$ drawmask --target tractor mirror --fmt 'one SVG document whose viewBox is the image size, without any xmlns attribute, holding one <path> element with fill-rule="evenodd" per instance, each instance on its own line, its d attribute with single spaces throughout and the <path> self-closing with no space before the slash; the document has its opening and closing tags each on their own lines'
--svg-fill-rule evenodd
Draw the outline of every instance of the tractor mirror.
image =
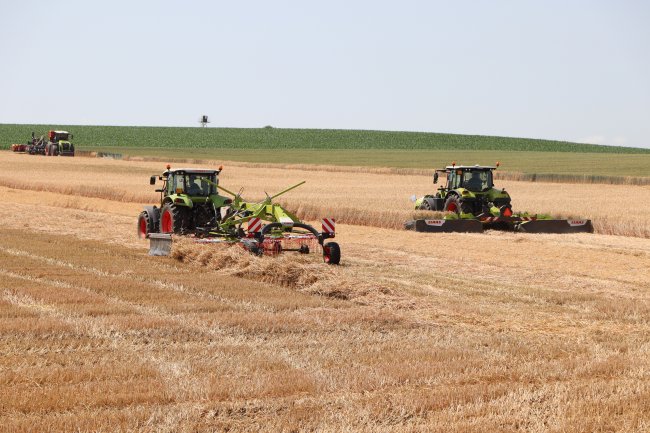
<svg viewBox="0 0 650 433">
<path fill-rule="evenodd" d="M 434 172 L 433 178 L 433 182 L 435 185 L 438 181 L 438 178 L 439 176 L 437 172 Z"/>
<path fill-rule="evenodd" d="M 156 181 L 156 176 L 151 176 L 150 179 L 150 185 L 155 185 Z"/>
</svg>

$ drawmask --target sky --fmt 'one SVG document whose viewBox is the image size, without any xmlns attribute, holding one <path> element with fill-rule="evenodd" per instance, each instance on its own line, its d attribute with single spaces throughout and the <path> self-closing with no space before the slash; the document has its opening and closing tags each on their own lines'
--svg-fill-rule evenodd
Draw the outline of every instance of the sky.
<svg viewBox="0 0 650 433">
<path fill-rule="evenodd" d="M 0 0 L 0 123 L 181 126 L 198 126 L 199 115 L 208 114 L 212 127 L 261 127 L 399 130 L 540 138 L 650 148 L 650 1 L 551 0 L 365 1 L 176 1 Z"/>
</svg>

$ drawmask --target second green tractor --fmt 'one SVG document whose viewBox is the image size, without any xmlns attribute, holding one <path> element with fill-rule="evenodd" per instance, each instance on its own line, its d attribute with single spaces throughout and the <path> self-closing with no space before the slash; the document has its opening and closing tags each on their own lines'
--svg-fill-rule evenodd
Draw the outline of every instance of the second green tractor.
<svg viewBox="0 0 650 433">
<path fill-rule="evenodd" d="M 453 164 L 442 169 L 435 170 L 433 180 L 435 185 L 438 181 L 440 173 L 446 175 L 446 184 L 440 186 L 435 193 L 418 198 L 413 197 L 416 210 L 441 212 L 442 216 L 410 220 L 405 223 L 405 228 L 426 232 L 481 232 L 485 229 L 495 229 L 537 233 L 564 233 L 593 232 L 592 222 L 587 219 L 554 219 L 547 215 L 539 214 L 513 213 L 510 194 L 503 188 L 495 188 L 493 172 L 499 167 L 499 162 L 494 166 L 483 166 L 479 165 L 467 166 Z"/>
</svg>

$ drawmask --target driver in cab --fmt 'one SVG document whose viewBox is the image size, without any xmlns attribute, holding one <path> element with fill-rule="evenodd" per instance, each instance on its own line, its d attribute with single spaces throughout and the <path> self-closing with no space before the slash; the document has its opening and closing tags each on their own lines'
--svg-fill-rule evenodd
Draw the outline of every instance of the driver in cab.
<svg viewBox="0 0 650 433">
<path fill-rule="evenodd" d="M 465 187 L 471 191 L 481 191 L 483 186 L 483 182 L 480 176 L 480 172 L 476 171 L 473 171 L 470 179 L 466 180 L 465 185 Z"/>
</svg>

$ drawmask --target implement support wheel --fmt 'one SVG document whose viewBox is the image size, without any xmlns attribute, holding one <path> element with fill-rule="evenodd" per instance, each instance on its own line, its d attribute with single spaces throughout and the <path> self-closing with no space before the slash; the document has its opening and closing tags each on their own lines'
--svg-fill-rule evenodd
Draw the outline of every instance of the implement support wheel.
<svg viewBox="0 0 650 433">
<path fill-rule="evenodd" d="M 323 245 L 323 258 L 325 263 L 332 265 L 339 265 L 340 261 L 341 254 L 339 245 L 335 242 L 330 242 Z"/>
</svg>

